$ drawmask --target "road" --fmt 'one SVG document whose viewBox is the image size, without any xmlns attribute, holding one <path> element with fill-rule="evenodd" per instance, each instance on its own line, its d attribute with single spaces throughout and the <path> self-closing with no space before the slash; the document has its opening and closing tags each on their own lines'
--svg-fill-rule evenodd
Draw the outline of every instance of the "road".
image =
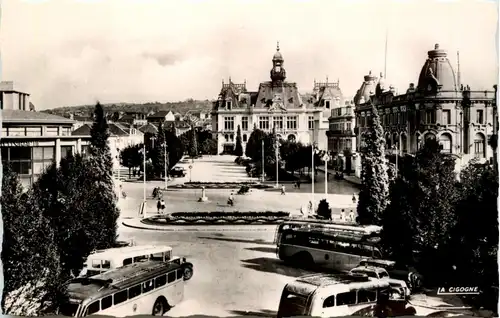
<svg viewBox="0 0 500 318">
<path fill-rule="evenodd" d="M 169 311 L 168 316 L 177 317 L 198 314 L 220 316 L 230 316 L 248 314 L 273 316 L 276 312 L 283 287 L 294 278 L 309 273 L 302 270 L 285 266 L 275 255 L 274 231 L 208 233 L 210 232 L 164 232 L 137 230 L 121 227 L 119 240 L 127 240 L 134 239 L 136 244 L 164 244 L 172 246 L 174 250 L 174 255 L 183 256 L 194 264 L 194 276 L 185 286 L 185 300 Z"/>
</svg>

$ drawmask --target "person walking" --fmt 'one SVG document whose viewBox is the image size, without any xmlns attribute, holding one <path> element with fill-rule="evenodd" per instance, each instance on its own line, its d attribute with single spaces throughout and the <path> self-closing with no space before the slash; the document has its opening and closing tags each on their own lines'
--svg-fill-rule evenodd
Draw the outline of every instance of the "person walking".
<svg viewBox="0 0 500 318">
<path fill-rule="evenodd" d="M 285 186 L 284 183 L 281 187 L 281 195 L 285 195 L 286 194 L 285 191 Z"/>
<path fill-rule="evenodd" d="M 342 208 L 340 218 L 342 221 L 346 221 L 346 219 L 345 210 L 343 209 Z"/>
<path fill-rule="evenodd" d="M 354 212 L 351 208 L 349 215 L 349 220 L 350 222 L 354 222 L 355 221 L 354 216 Z"/>
<path fill-rule="evenodd" d="M 301 183 L 300 178 L 297 182 L 297 188 L 300 189 L 300 185 Z"/>
<path fill-rule="evenodd" d="M 157 204 L 157 212 L 159 215 L 161 208 L 161 201 L 162 200 L 158 199 Z"/>
<path fill-rule="evenodd" d="M 352 197 L 353 204 L 356 204 L 356 198 L 354 193 Z"/>
<path fill-rule="evenodd" d="M 161 206 L 161 213 L 164 213 L 165 207 L 165 202 L 163 198 L 162 198 L 160 202 Z"/>
</svg>

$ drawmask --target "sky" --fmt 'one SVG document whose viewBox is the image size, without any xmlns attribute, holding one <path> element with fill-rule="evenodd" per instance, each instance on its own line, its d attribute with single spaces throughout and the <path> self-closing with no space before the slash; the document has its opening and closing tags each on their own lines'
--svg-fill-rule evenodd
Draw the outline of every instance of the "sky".
<svg viewBox="0 0 500 318">
<path fill-rule="evenodd" d="M 1 79 L 12 81 L 23 90 L 31 94 L 31 100 L 39 110 L 65 106 L 96 103 L 176 101 L 188 99 L 215 99 L 220 91 L 222 80 L 242 83 L 246 80 L 248 90 L 257 90 L 259 83 L 267 80 L 278 40 L 289 82 L 296 82 L 302 94 L 312 90 L 314 81 L 339 80 L 344 96 L 353 96 L 370 70 L 376 74 L 384 70 L 385 40 L 387 34 L 387 84 L 393 84 L 400 93 L 404 93 L 410 82 L 416 83 L 421 68 L 436 43 L 448 51 L 451 64 L 457 66 L 457 51 L 460 51 L 460 65 L 462 82 L 477 90 L 491 89 L 498 80 L 497 43 L 498 10 L 496 1 L 476 0 L 448 1 L 410 0 L 208 0 L 99 0 L 3 0 L 1 4 L 0 36 L 1 50 Z"/>
</svg>

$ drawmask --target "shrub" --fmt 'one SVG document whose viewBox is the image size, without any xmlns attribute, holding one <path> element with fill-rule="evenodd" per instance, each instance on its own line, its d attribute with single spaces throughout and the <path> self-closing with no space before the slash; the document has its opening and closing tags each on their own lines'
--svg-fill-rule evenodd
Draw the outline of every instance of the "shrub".
<svg viewBox="0 0 500 318">
<path fill-rule="evenodd" d="M 329 204 L 326 199 L 321 199 L 318 205 L 318 207 L 316 213 L 319 218 L 324 219 L 331 220 L 332 218 L 332 211 L 330 207 L 329 208 Z"/>
</svg>

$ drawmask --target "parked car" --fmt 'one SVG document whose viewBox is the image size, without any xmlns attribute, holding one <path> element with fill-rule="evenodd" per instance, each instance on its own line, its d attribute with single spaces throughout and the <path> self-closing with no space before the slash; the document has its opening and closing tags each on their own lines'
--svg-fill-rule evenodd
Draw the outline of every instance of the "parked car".
<svg viewBox="0 0 500 318">
<path fill-rule="evenodd" d="M 410 266 L 392 261 L 375 259 L 365 259 L 360 262 L 359 266 L 370 266 L 379 267 L 385 269 L 388 273 L 390 277 L 395 279 L 404 280 L 408 285 L 412 291 L 417 290 L 422 287 L 423 276 L 417 272 L 416 269 Z M 410 277 L 412 277 L 412 281 L 410 281 Z"/>
<path fill-rule="evenodd" d="M 365 265 L 363 266 L 359 266 L 351 270 L 348 274 L 355 275 L 365 275 L 372 279 L 384 279 L 388 280 L 392 289 L 404 297 L 410 296 L 410 291 L 405 281 L 403 280 L 392 278 L 384 268 L 372 266 Z"/>
<path fill-rule="evenodd" d="M 174 168 L 170 170 L 170 175 L 173 177 L 184 177 L 186 174 L 186 170 L 184 168 L 180 167 L 174 167 Z"/>
</svg>

